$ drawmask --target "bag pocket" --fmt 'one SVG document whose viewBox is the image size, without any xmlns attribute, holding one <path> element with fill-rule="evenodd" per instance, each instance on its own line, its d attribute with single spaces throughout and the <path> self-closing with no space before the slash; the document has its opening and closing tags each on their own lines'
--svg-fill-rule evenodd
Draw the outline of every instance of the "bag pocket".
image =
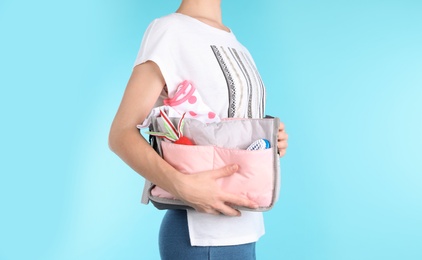
<svg viewBox="0 0 422 260">
<path fill-rule="evenodd" d="M 218 169 L 230 164 L 236 164 L 240 167 L 237 172 L 230 176 L 218 179 L 217 182 L 220 187 L 227 192 L 245 197 L 257 203 L 260 208 L 267 208 L 272 206 L 273 202 L 275 176 L 274 173 L 274 149 L 269 149 L 252 151 L 226 148 L 215 146 L 205 146 L 197 145 L 193 146 L 176 144 L 167 142 L 161 142 L 162 148 L 163 158 L 176 169 L 181 172 L 187 174 L 193 174 L 214 169 Z M 156 185 L 151 191 L 151 195 L 155 197 L 170 199 L 175 199 L 174 196 Z"/>
</svg>

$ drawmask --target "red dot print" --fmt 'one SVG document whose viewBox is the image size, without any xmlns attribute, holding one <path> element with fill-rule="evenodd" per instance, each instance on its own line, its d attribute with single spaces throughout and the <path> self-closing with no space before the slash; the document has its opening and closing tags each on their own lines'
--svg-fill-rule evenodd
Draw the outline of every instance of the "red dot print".
<svg viewBox="0 0 422 260">
<path fill-rule="evenodd" d="M 189 103 L 192 104 L 196 103 L 197 99 L 195 96 L 191 96 L 188 100 Z"/>
<path fill-rule="evenodd" d="M 198 115 L 194 112 L 193 111 L 189 111 L 189 113 L 191 116 L 195 116 Z"/>
<path fill-rule="evenodd" d="M 213 112 L 209 112 L 208 115 L 209 119 L 211 119 L 215 118 L 216 114 Z"/>
</svg>

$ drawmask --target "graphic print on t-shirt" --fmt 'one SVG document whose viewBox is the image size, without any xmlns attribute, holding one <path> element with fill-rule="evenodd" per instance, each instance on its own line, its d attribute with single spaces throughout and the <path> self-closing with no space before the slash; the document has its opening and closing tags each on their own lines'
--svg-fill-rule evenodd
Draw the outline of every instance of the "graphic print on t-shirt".
<svg viewBox="0 0 422 260">
<path fill-rule="evenodd" d="M 254 64 L 247 54 L 244 53 L 233 48 L 225 47 L 218 47 L 214 45 L 210 46 L 218 62 L 226 80 L 228 89 L 229 108 L 228 109 L 228 117 L 253 118 L 261 118 L 264 116 L 265 96 L 265 88 L 261 78 Z"/>
</svg>

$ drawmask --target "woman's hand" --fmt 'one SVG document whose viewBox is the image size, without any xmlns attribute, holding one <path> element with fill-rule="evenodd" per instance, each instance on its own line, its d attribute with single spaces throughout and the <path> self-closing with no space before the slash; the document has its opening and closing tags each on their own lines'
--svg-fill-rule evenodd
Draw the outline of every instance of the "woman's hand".
<svg viewBox="0 0 422 260">
<path fill-rule="evenodd" d="M 180 186 L 176 188 L 178 194 L 176 196 L 199 212 L 201 212 L 218 215 L 219 214 L 223 214 L 229 216 L 240 216 L 240 211 L 234 209 L 231 205 L 241 206 L 251 208 L 257 208 L 258 206 L 255 202 L 243 197 L 225 192 L 217 185 L 217 180 L 221 178 L 227 177 L 233 174 L 237 171 L 238 167 L 237 165 L 231 165 L 216 170 L 212 170 L 190 175 L 180 175 L 184 177 L 180 180 Z"/>
<path fill-rule="evenodd" d="M 288 145 L 287 141 L 288 139 L 288 135 L 285 131 L 285 127 L 283 123 L 281 121 L 280 124 L 278 134 L 278 144 L 277 144 L 279 152 L 279 156 L 282 157 L 285 155 Z"/>
</svg>

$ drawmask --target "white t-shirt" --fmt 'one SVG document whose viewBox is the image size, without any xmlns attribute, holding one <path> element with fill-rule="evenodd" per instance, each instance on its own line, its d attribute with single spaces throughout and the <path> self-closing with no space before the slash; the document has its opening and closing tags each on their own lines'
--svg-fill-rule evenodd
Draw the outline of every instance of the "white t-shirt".
<svg viewBox="0 0 422 260">
<path fill-rule="evenodd" d="M 155 106 L 160 106 L 164 98 L 172 97 L 181 82 L 188 80 L 193 83 L 203 100 L 220 118 L 235 117 L 262 118 L 264 114 L 265 102 L 265 88 L 251 55 L 245 47 L 238 42 L 234 34 L 208 25 L 192 17 L 177 13 L 174 13 L 153 21 L 146 31 L 137 57 L 134 66 L 150 60 L 158 65 L 165 80 L 168 93 L 163 92 Z M 190 239 L 193 246 L 213 246 L 234 245 L 255 242 L 265 233 L 262 213 L 243 211 L 241 217 L 217 216 L 188 210 L 188 222 Z"/>
</svg>

